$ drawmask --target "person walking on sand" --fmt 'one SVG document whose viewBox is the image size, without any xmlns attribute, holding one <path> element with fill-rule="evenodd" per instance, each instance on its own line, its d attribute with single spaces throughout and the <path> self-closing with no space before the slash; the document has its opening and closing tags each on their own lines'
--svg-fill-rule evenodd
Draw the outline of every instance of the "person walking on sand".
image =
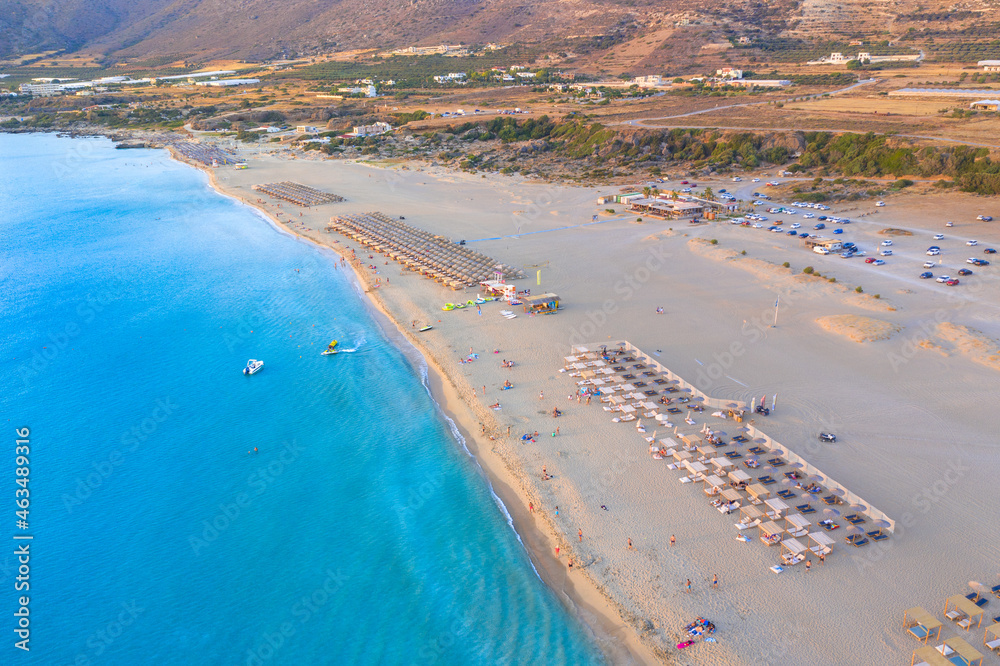
<svg viewBox="0 0 1000 666">
<path fill-rule="evenodd" d="M 820 553 L 818 557 L 819 557 L 819 560 L 820 564 L 825 564 L 825 555 L 824 553 Z"/>
<path fill-rule="evenodd" d="M 671 547 L 675 546 L 676 542 L 676 539 L 674 535 L 671 535 L 670 540 L 670 545 Z"/>
<path fill-rule="evenodd" d="M 692 583 L 690 579 L 686 579 L 686 589 L 687 593 L 690 593 L 692 589 Z"/>
<path fill-rule="evenodd" d="M 539 400 L 544 399 L 544 396 L 543 391 L 540 391 L 539 394 Z"/>
<path fill-rule="evenodd" d="M 714 574 L 713 577 L 712 581 L 712 585 L 713 589 L 718 589 L 718 583 L 719 583 L 717 574 Z"/>
<path fill-rule="evenodd" d="M 810 571 L 811 567 L 811 559 L 806 561 L 806 566 L 805 570 L 807 574 Z"/>
<path fill-rule="evenodd" d="M 534 512 L 534 507 L 532 502 L 529 502 L 529 512 Z"/>
<path fill-rule="evenodd" d="M 579 541 L 582 542 L 582 529 L 579 529 L 578 532 Z"/>
<path fill-rule="evenodd" d="M 555 515 L 558 516 L 559 514 L 559 508 L 557 505 L 555 508 Z"/>
<path fill-rule="evenodd" d="M 631 538 L 628 538 L 627 542 L 629 551 L 630 550 L 633 550 L 633 544 Z"/>
<path fill-rule="evenodd" d="M 573 561 L 571 560 L 569 560 L 568 565 L 569 570 L 571 571 L 573 567 Z"/>
<path fill-rule="evenodd" d="M 557 545 L 555 548 L 555 553 L 558 558 L 560 551 L 560 547 Z"/>
</svg>

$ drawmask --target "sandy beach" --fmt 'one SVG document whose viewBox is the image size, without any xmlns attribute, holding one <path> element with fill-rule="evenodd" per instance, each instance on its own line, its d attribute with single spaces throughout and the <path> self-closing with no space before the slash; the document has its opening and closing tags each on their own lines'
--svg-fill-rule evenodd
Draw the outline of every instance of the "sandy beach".
<svg viewBox="0 0 1000 666">
<path fill-rule="evenodd" d="M 1000 386 L 1000 266 L 968 267 L 964 260 L 1000 243 L 996 227 L 974 220 L 979 213 L 1000 217 L 997 201 L 963 194 L 899 194 L 877 210 L 872 200 L 832 208 L 854 220 L 842 236 L 874 254 L 887 226 L 913 233 L 894 236 L 894 255 L 882 266 L 808 252 L 796 237 L 722 223 L 700 225 L 605 214 L 595 198 L 618 189 L 569 187 L 498 176 L 473 176 L 409 163 L 380 165 L 246 153 L 250 168 L 208 170 L 217 189 L 261 209 L 288 230 L 348 256 L 356 249 L 358 283 L 374 305 L 429 362 L 433 394 L 459 429 L 509 513 L 542 578 L 588 624 L 613 663 L 725 664 L 907 663 L 917 643 L 902 630 L 903 610 L 919 604 L 940 618 L 946 596 L 969 592 L 968 581 L 1000 584 L 1000 528 L 990 518 L 1000 464 L 996 451 L 999 421 L 990 401 Z M 596 401 L 588 406 L 568 398 L 577 385 L 561 368 L 573 345 L 627 340 L 712 397 L 740 401 L 777 394 L 776 411 L 755 425 L 896 520 L 891 539 L 854 549 L 834 530 L 834 552 L 807 574 L 802 564 L 774 575 L 779 548 L 737 541 L 733 518 L 714 511 L 698 484 L 682 484 L 630 423 L 615 423 Z M 528 273 L 517 287 L 558 293 L 564 306 L 553 316 L 500 317 L 501 304 L 444 312 L 443 303 L 475 298 L 476 289 L 455 292 L 364 250 L 353 241 L 324 231 L 332 215 L 372 211 L 406 217 L 407 224 L 451 238 Z M 306 209 L 261 196 L 251 185 L 290 180 L 342 196 L 347 200 Z M 935 275 L 973 269 L 957 288 L 918 278 L 930 244 L 943 248 Z M 700 615 L 716 623 L 715 641 L 676 650 L 684 626 Z M 965 631 L 946 620 L 942 638 L 957 635 L 981 646 L 982 630 Z M 837 443 L 820 443 L 819 432 L 836 432 Z M 419 334 L 412 323 L 434 327 Z M 471 349 L 479 359 L 462 364 Z M 802 273 L 808 265 L 824 277 Z M 535 442 L 520 437 L 538 431 Z"/>
</svg>

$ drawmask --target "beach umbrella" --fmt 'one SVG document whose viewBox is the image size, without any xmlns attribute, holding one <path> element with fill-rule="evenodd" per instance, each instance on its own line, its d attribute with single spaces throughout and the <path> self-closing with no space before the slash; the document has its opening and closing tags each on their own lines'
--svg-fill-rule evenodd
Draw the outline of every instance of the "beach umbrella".
<svg viewBox="0 0 1000 666">
<path fill-rule="evenodd" d="M 969 581 L 968 586 L 976 592 L 977 598 L 988 593 L 988 590 L 980 583 L 976 581 Z"/>
<path fill-rule="evenodd" d="M 823 510 L 824 514 L 831 517 L 840 517 L 840 511 L 832 508 L 827 508 Z"/>
<path fill-rule="evenodd" d="M 847 528 L 847 530 L 846 530 L 848 534 L 862 534 L 863 532 L 862 528 L 861 528 L 857 526 L 852 526 Z"/>
<path fill-rule="evenodd" d="M 727 437 L 728 433 L 725 431 L 714 431 L 714 434 L 719 437 Z"/>
<path fill-rule="evenodd" d="M 805 466 L 801 463 L 797 462 L 792 462 L 789 466 L 795 469 L 801 469 Z"/>
<path fill-rule="evenodd" d="M 817 474 L 812 475 L 808 476 L 808 480 L 818 483 L 822 482 L 826 479 L 821 475 Z"/>
<path fill-rule="evenodd" d="M 831 493 L 836 496 L 838 497 L 842 497 L 846 494 L 844 490 L 841 488 L 833 488 L 835 489 L 831 489 Z"/>
<path fill-rule="evenodd" d="M 752 441 L 755 443 L 760 444 L 764 444 L 768 441 L 767 440 L 763 438 L 757 438 Z"/>
<path fill-rule="evenodd" d="M 858 503 L 854 503 L 849 506 L 849 509 L 855 513 L 867 511 L 868 507 L 862 504 Z"/>
<path fill-rule="evenodd" d="M 796 485 L 797 481 L 797 480 L 786 478 L 781 481 L 782 485 L 783 484 L 790 487 Z"/>
<path fill-rule="evenodd" d="M 727 407 L 732 408 L 738 408 L 739 406 L 738 404 L 734 402 L 729 402 L 731 403 L 727 403 Z"/>
<path fill-rule="evenodd" d="M 785 455 L 785 451 L 779 448 L 774 448 L 769 451 L 769 453 L 774 455 L 780 457 Z"/>
<path fill-rule="evenodd" d="M 876 527 L 883 528 L 888 528 L 892 525 L 889 522 L 883 519 L 877 519 L 872 522 Z"/>
</svg>

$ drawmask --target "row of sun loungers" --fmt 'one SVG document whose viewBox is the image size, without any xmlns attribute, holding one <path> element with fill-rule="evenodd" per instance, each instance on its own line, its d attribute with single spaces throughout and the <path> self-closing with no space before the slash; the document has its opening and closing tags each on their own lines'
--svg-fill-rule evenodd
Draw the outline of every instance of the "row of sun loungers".
<svg viewBox="0 0 1000 666">
<path fill-rule="evenodd" d="M 237 160 L 232 155 L 213 145 L 203 144 L 187 141 L 169 141 L 170 145 L 178 152 L 188 158 L 210 166 L 214 162 L 220 165 L 226 165 L 235 164 Z"/>
<path fill-rule="evenodd" d="M 335 194 L 329 193 L 293 182 L 284 181 L 276 183 L 253 185 L 252 189 L 303 207 L 307 207 L 329 203 L 343 202 L 344 198 Z"/>
<path fill-rule="evenodd" d="M 500 272 L 510 278 L 524 278 L 523 272 L 506 265 L 499 264 L 492 258 L 442 236 L 432 234 L 380 213 L 375 212 L 362 215 L 346 215 L 333 217 L 326 231 L 335 231 L 355 240 L 375 251 L 388 256 L 408 268 L 455 289 L 476 285 Z"/>
</svg>

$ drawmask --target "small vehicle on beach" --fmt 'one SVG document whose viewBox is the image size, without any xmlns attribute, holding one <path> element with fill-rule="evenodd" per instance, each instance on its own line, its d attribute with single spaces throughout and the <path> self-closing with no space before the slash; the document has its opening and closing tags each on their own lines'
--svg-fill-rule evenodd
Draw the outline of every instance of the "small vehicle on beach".
<svg viewBox="0 0 1000 666">
<path fill-rule="evenodd" d="M 928 271 L 922 273 L 918 276 L 922 279 L 929 279 L 934 277 L 932 272 Z"/>
<path fill-rule="evenodd" d="M 876 208 L 877 207 L 883 207 L 886 205 L 884 201 L 879 201 L 875 203 Z"/>
<path fill-rule="evenodd" d="M 984 254 L 996 254 L 997 250 L 993 248 L 988 248 L 984 249 Z"/>
<path fill-rule="evenodd" d="M 249 359 L 247 365 L 243 370 L 243 374 L 248 376 L 256 373 L 260 371 L 264 366 L 264 362 L 261 360 Z"/>
<path fill-rule="evenodd" d="M 890 239 L 886 239 L 881 242 L 881 246 L 888 247 L 893 245 L 893 241 Z"/>
<path fill-rule="evenodd" d="M 940 283 L 945 283 L 953 278 L 950 278 L 952 277 L 946 275 L 942 275 L 937 278 L 936 281 Z"/>
<path fill-rule="evenodd" d="M 942 240 L 945 238 L 944 234 L 935 234 L 933 237 L 934 240 Z"/>
<path fill-rule="evenodd" d="M 967 263 L 978 266 L 985 266 L 991 263 L 987 260 L 976 258 L 967 258 Z"/>
<path fill-rule="evenodd" d="M 934 268 L 937 264 L 933 261 L 925 261 L 923 265 L 924 268 Z"/>
<path fill-rule="evenodd" d="M 875 260 L 871 264 L 878 266 L 885 265 L 885 261 L 881 259 L 873 259 Z"/>
<path fill-rule="evenodd" d="M 978 215 L 976 219 L 980 221 L 982 221 L 989 222 L 993 220 L 992 216 L 984 215 Z"/>
<path fill-rule="evenodd" d="M 944 283 L 948 286 L 955 286 L 959 285 L 960 281 L 960 280 L 956 278 L 952 278 Z"/>
<path fill-rule="evenodd" d="M 883 249 L 879 252 L 880 256 L 890 256 L 894 253 L 891 249 L 885 248 L 887 249 Z"/>
<path fill-rule="evenodd" d="M 954 225 L 954 223 L 950 221 L 948 222 L 947 222 L 945 226 L 948 227 L 953 227 Z"/>
<path fill-rule="evenodd" d="M 836 442 L 837 438 L 835 434 L 829 433 L 819 433 L 819 440 L 825 442 Z"/>
<path fill-rule="evenodd" d="M 978 245 L 978 241 L 976 240 L 970 240 L 965 244 L 968 246 L 974 246 Z"/>
<path fill-rule="evenodd" d="M 867 264 L 871 264 L 875 262 L 876 260 L 876 258 L 872 257 L 870 257 L 865 260 L 866 265 Z"/>
<path fill-rule="evenodd" d="M 833 230 L 833 234 L 838 235 L 843 234 L 843 230 L 842 228 L 838 228 Z"/>
<path fill-rule="evenodd" d="M 965 276 L 972 275 L 973 273 L 974 272 L 969 269 L 968 269 L 963 268 L 957 271 L 958 276 Z"/>
</svg>

